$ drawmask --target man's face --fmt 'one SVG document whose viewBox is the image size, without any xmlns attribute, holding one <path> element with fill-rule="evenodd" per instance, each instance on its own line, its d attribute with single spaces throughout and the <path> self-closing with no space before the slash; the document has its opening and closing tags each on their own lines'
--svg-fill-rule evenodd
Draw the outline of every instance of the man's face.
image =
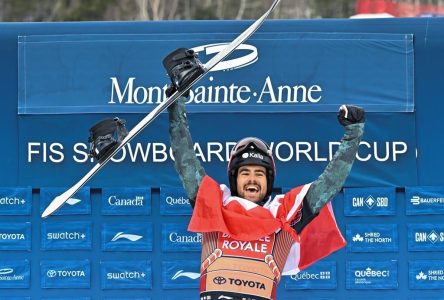
<svg viewBox="0 0 444 300">
<path fill-rule="evenodd" d="M 247 166 L 242 166 L 238 169 L 237 182 L 237 191 L 239 196 L 247 200 L 254 202 L 258 202 L 264 199 L 267 191 L 267 183 L 266 168 L 262 166 L 256 165 L 245 165 Z"/>
</svg>

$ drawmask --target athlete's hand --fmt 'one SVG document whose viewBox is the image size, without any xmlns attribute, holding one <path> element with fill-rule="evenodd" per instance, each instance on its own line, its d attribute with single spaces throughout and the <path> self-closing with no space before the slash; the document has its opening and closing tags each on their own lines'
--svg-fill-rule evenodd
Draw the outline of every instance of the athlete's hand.
<svg viewBox="0 0 444 300">
<path fill-rule="evenodd" d="M 177 91 L 176 87 L 172 84 L 170 84 L 165 91 L 165 94 L 168 98 L 172 95 Z M 189 89 L 181 96 L 185 97 L 189 97 L 190 91 L 190 89 Z"/>
<path fill-rule="evenodd" d="M 365 122 L 365 111 L 361 107 L 350 105 L 341 105 L 339 109 L 338 115 L 337 115 L 339 123 L 344 126 L 346 126 L 352 124 L 361 123 Z"/>
</svg>

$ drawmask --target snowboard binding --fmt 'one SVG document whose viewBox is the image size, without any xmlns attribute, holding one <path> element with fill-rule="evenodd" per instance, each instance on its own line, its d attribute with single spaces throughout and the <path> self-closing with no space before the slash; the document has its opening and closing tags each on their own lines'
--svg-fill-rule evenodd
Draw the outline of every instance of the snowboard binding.
<svg viewBox="0 0 444 300">
<path fill-rule="evenodd" d="M 205 70 L 202 64 L 197 57 L 198 57 L 197 53 L 190 49 L 183 48 L 179 48 L 167 55 L 163 60 L 163 64 L 173 85 L 168 88 L 167 95 L 169 97 L 176 91 L 181 91 L 187 87 L 199 76 L 205 72 Z"/>
<path fill-rule="evenodd" d="M 96 158 L 100 162 L 104 158 L 111 154 L 114 149 L 118 146 L 123 139 L 127 136 L 128 132 L 125 126 L 125 120 L 116 117 L 112 119 L 106 119 L 99 122 L 90 128 L 90 136 L 88 140 L 90 144 L 89 156 Z"/>
</svg>

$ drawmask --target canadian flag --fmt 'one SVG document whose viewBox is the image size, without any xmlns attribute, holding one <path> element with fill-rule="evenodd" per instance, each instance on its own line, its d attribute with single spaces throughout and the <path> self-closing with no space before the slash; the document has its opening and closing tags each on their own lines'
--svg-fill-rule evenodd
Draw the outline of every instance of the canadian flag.
<svg viewBox="0 0 444 300">
<path fill-rule="evenodd" d="M 254 241 L 284 229 L 292 235 L 294 242 L 283 271 L 283 275 L 291 275 L 296 273 L 335 251 L 345 246 L 346 242 L 337 226 L 331 204 L 327 204 L 313 220 L 304 228 L 299 237 L 290 224 L 298 218 L 301 210 L 304 198 L 311 184 L 303 185 L 295 188 L 285 194 L 276 196 L 263 207 L 243 198 L 231 196 L 229 188 L 224 185 L 220 185 L 207 175 L 203 180 L 199 189 L 192 217 L 187 230 L 194 232 L 219 232 L 228 234 L 234 239 L 245 241 Z"/>
</svg>

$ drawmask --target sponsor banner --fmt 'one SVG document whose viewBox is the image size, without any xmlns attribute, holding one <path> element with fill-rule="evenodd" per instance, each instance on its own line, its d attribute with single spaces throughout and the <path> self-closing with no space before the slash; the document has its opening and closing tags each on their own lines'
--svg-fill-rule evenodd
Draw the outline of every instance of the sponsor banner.
<svg viewBox="0 0 444 300">
<path fill-rule="evenodd" d="M 89 214 L 91 213 L 90 192 L 90 187 L 83 187 L 75 194 L 69 199 L 65 203 L 60 209 L 56 211 L 53 215 L 70 215 Z M 51 203 L 54 198 L 66 191 L 66 188 L 54 188 L 49 187 L 45 188 L 40 188 L 40 213 L 43 213 L 44 209 Z"/>
<path fill-rule="evenodd" d="M 198 289 L 200 280 L 200 261 L 194 260 L 176 260 L 174 261 L 166 261 L 162 262 L 162 288 L 165 289 Z"/>
<path fill-rule="evenodd" d="M 0 215 L 31 215 L 32 193 L 32 187 L 0 187 Z"/>
<path fill-rule="evenodd" d="M 413 298 L 409 298 L 409 300 L 444 300 L 444 297 L 415 297 Z"/>
<path fill-rule="evenodd" d="M 444 260 L 418 260 L 416 261 L 409 261 L 409 289 L 444 289 Z"/>
<path fill-rule="evenodd" d="M 1 297 L 0 295 L 0 300 L 31 300 L 31 298 L 29 297 L 10 297 L 12 296 L 5 297 Z"/>
<path fill-rule="evenodd" d="M 183 188 L 171 187 L 160 187 L 160 215 L 192 215 L 192 208 L 189 200 Z"/>
<path fill-rule="evenodd" d="M 24 250 L 31 251 L 31 223 L 28 222 L 24 223 L 13 222 L 9 223 L 4 222 L 0 224 L 0 250 Z"/>
<path fill-rule="evenodd" d="M 300 184 L 309 182 L 320 175 L 333 156 L 344 132 L 343 128 L 337 121 L 336 113 L 310 113 L 298 118 L 291 114 L 264 114 L 260 116 L 262 126 L 257 126 L 258 114 L 246 113 L 241 115 L 242 123 L 238 114 L 192 114 L 188 115 L 193 135 L 201 137 L 193 144 L 197 157 L 204 165 L 207 174 L 215 174 L 214 179 L 221 183 L 227 183 L 227 166 L 232 148 L 240 137 L 254 135 L 259 136 L 270 145 L 279 174 L 292 174 L 292 176 L 277 176 L 275 187 L 294 187 L 295 183 Z M 39 187 L 54 185 L 54 175 L 63 167 L 64 175 L 56 179 L 59 186 L 69 186 L 82 177 L 93 167 L 95 162 L 90 159 L 86 135 L 90 127 L 105 116 L 94 114 L 82 115 L 81 123 L 77 115 L 28 116 L 19 118 L 19 164 L 20 182 Z M 361 143 L 353 169 L 346 182 L 346 186 L 404 186 L 417 184 L 417 169 L 415 129 L 415 114 L 409 114 L 373 114 L 371 124 L 366 125 L 364 139 Z M 174 166 L 174 161 L 168 135 L 168 116 L 161 114 L 155 121 L 147 127 L 111 159 L 112 163 L 106 165 L 106 172 L 97 173 L 90 183 L 96 187 L 113 187 L 144 186 L 149 182 L 151 187 L 169 186 L 180 187 L 181 183 Z M 128 128 L 135 126 L 142 118 L 137 113 L 125 116 Z M 60 128 L 70 123 L 79 125 L 70 128 L 70 134 L 66 135 Z M 46 157 L 55 154 L 50 151 L 50 147 L 59 153 L 59 160 L 55 162 Z M 276 130 L 277 119 L 287 130 Z M 130 174 L 131 176 L 109 176 L 109 174 Z M 220 131 L 220 124 L 224 124 L 224 130 Z M 68 205 L 64 205 L 60 210 L 65 210 Z M 307 123 L 317 125 L 307 127 Z M 45 151 L 46 155 L 37 154 Z"/>
<path fill-rule="evenodd" d="M 153 223 L 104 223 L 102 226 L 102 250 L 107 251 L 152 251 L 153 245 Z"/>
<path fill-rule="evenodd" d="M 131 260 L 124 261 L 101 261 L 101 285 L 102 289 L 152 289 L 152 269 L 150 261 L 142 260 L 135 261 Z"/>
<path fill-rule="evenodd" d="M 114 298 L 110 297 L 105 297 L 104 300 L 151 300 L 151 298 L 147 297 L 142 298 L 138 297 L 135 298 L 125 297 Z"/>
<path fill-rule="evenodd" d="M 368 112 L 413 112 L 413 34 L 337 33 L 301 33 L 288 32 L 257 33 L 244 44 L 239 46 L 228 59 L 217 65 L 210 73 L 191 89 L 190 100 L 187 105 L 189 112 L 336 112 L 341 104 L 353 104 L 365 107 Z M 224 26 L 219 33 L 151 34 L 60 35 L 18 36 L 19 80 L 18 114 L 115 113 L 145 113 L 165 99 L 164 92 L 167 86 L 167 77 L 161 63 L 166 54 L 179 47 L 191 48 L 197 52 L 201 61 L 205 62 L 222 50 L 236 35 L 227 34 Z M 304 60 L 292 60 L 288 57 L 304 57 Z M 385 65 L 384 71 L 377 66 Z"/>
<path fill-rule="evenodd" d="M 200 233 L 189 232 L 187 229 L 188 224 L 168 223 L 162 225 L 162 250 L 166 252 L 200 252 L 201 248 L 202 234 Z"/>
<path fill-rule="evenodd" d="M 46 250 L 56 250 L 75 249 L 79 250 L 88 249 L 92 249 L 92 223 L 85 221 L 67 221 L 63 222 L 43 222 L 41 225 L 41 249 Z"/>
<path fill-rule="evenodd" d="M 45 260 L 40 262 L 41 288 L 90 288 L 91 275 L 90 262 L 89 260 L 55 260 L 53 261 Z"/>
<path fill-rule="evenodd" d="M 344 215 L 349 216 L 362 216 L 385 215 L 396 215 L 396 191 L 394 187 L 382 188 L 373 187 L 371 188 L 344 188 Z"/>
<path fill-rule="evenodd" d="M 102 215 L 150 215 L 151 211 L 151 188 L 102 188 Z"/>
<path fill-rule="evenodd" d="M 444 187 L 437 186 L 423 187 L 405 187 L 406 210 L 406 214 L 409 215 L 438 214 L 444 214 Z"/>
<path fill-rule="evenodd" d="M 346 289 L 395 289 L 398 287 L 397 268 L 397 260 L 392 260 L 390 261 L 347 261 L 346 266 Z"/>
<path fill-rule="evenodd" d="M 28 260 L 21 261 L 9 260 L 2 260 L 0 263 L 0 289 L 19 288 L 30 288 L 30 264 Z"/>
<path fill-rule="evenodd" d="M 347 250 L 350 252 L 396 252 L 399 250 L 398 229 L 397 224 L 347 224 L 346 227 Z"/>
<path fill-rule="evenodd" d="M 337 289 L 337 284 L 336 261 L 321 261 L 298 273 L 294 275 L 284 276 L 285 280 L 285 288 L 289 290 L 298 289 Z"/>
<path fill-rule="evenodd" d="M 444 224 L 443 223 L 439 224 L 408 224 L 408 251 L 444 251 Z"/>
<path fill-rule="evenodd" d="M 336 300 L 336 298 L 326 297 L 304 297 L 304 300 Z M 294 300 L 294 297 L 289 298 L 285 298 L 285 297 L 281 300 Z M 361 300 L 363 299 L 358 299 Z"/>
<path fill-rule="evenodd" d="M 42 300 L 91 300 L 91 298 L 89 297 L 57 297 L 53 298 L 42 298 Z"/>
</svg>

